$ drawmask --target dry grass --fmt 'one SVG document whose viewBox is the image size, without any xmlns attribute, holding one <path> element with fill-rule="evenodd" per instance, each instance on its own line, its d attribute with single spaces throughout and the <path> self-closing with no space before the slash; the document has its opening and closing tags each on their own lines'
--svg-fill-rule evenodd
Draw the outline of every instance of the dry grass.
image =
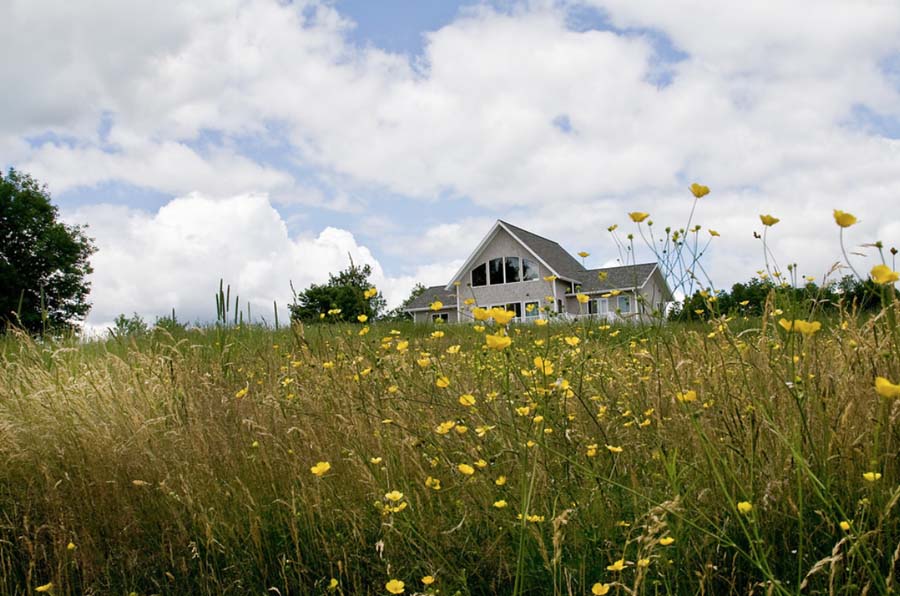
<svg viewBox="0 0 900 596">
<path fill-rule="evenodd" d="M 51 581 L 54 594 L 384 593 L 388 579 L 404 580 L 406 592 L 586 594 L 597 581 L 611 585 L 609 594 L 886 594 L 893 588 L 900 530 L 897 513 L 899 402 L 878 397 L 872 387 L 876 374 L 900 381 L 898 338 L 883 313 L 872 320 L 830 320 L 812 337 L 786 333 L 771 320 L 717 322 L 712 326 L 605 328 L 592 324 L 513 327 L 511 348 L 486 351 L 484 336 L 470 326 L 444 328 L 444 337 L 430 337 L 433 328 L 375 325 L 361 337 L 361 326 L 324 325 L 308 329 L 210 328 L 174 337 L 164 333 L 81 345 L 6 338 L 0 362 L 0 594 L 26 594 Z M 321 460 L 332 464 L 329 473 L 317 478 L 309 469 Z M 536 355 L 553 364 L 550 376 L 536 370 Z M 679 402 L 676 394 L 695 390 L 697 401 Z M 739 501 L 753 503 L 747 516 L 736 511 Z M 475 406 L 460 405 L 461 394 L 474 395 Z M 391 489 L 404 493 L 400 502 L 384 498 Z M 871 470 L 883 474 L 875 483 L 862 479 Z M 419 580 L 429 574 L 437 580 L 427 589 Z M 460 473 L 458 464 L 472 465 L 472 475 Z M 435 386 L 440 376 L 449 378 L 449 388 Z M 440 490 L 425 485 L 429 477 L 440 481 Z M 606 569 L 623 558 L 623 571 Z"/>
</svg>

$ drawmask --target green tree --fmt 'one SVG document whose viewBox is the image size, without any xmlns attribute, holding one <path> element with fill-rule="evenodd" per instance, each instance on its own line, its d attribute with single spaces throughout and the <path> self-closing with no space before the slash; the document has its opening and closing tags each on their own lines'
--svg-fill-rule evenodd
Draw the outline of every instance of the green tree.
<svg viewBox="0 0 900 596">
<path fill-rule="evenodd" d="M 314 284 L 300 293 L 295 293 L 295 303 L 290 305 L 291 317 L 298 320 L 307 321 L 319 320 L 324 313 L 327 321 L 355 321 L 359 315 L 365 315 L 371 319 L 379 318 L 386 306 L 386 302 L 380 292 L 366 299 L 366 292 L 373 286 L 369 280 L 372 272 L 370 265 L 356 266 L 351 259 L 350 266 L 336 275 L 330 274 L 328 282 L 320 285 Z M 333 315 L 326 314 L 337 309 L 341 312 Z"/>
<path fill-rule="evenodd" d="M 4 328 L 9 324 L 18 324 L 34 334 L 46 329 L 63 329 L 83 319 L 91 308 L 87 300 L 90 284 L 86 278 L 92 271 L 88 258 L 96 251 L 92 238 L 85 236 L 84 227 L 69 225 L 58 221 L 58 209 L 52 204 L 47 188 L 29 175 L 10 169 L 5 177 L 0 171 L 0 327 Z"/>
</svg>

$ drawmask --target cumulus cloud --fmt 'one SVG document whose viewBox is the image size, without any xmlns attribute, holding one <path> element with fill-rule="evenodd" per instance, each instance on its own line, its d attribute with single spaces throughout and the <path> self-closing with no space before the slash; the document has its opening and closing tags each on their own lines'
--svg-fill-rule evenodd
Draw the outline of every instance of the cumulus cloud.
<svg viewBox="0 0 900 596">
<path fill-rule="evenodd" d="M 784 221 L 772 240 L 774 249 L 812 275 L 824 272 L 839 254 L 822 229 L 832 231 L 831 208 L 855 211 L 862 221 L 850 242 L 896 241 L 896 205 L 900 190 L 900 144 L 876 122 L 900 119 L 900 87 L 891 66 L 900 57 L 900 3 L 811 0 L 725 5 L 715 0 L 666 1 L 588 0 L 513 3 L 508 11 L 481 5 L 462 10 L 455 20 L 427 34 L 423 54 L 415 57 L 352 44 L 340 5 L 312 0 L 290 3 L 261 0 L 194 0 L 161 11 L 155 2 L 36 3 L 17 0 L 0 26 L 0 51 L 22 59 L 0 63 L 0 78 L 16 89 L 0 116 L 0 147 L 57 191 L 113 179 L 183 197 L 194 190 L 213 197 L 266 191 L 276 205 L 298 203 L 352 213 L 389 231 L 375 248 L 393 263 L 435 264 L 451 273 L 450 260 L 463 258 L 497 215 L 560 241 L 571 250 L 589 249 L 601 263 L 615 254 L 604 228 L 634 209 L 649 211 L 661 223 L 678 225 L 685 210 L 686 186 L 697 179 L 715 191 L 704 203 L 703 223 L 724 233 L 710 271 L 722 285 L 747 277 L 760 267 L 760 250 L 752 236 L 758 212 L 772 211 Z M 391 201 L 365 205 L 366 191 L 437 203 L 448 219 L 437 227 L 391 227 Z M 288 166 L 263 163 L 243 142 L 248 138 L 266 139 L 274 127 L 284 144 L 285 160 L 327 184 L 328 191 L 307 187 Z M 573 9 L 594 8 L 610 26 L 603 30 L 572 26 Z M 161 216 L 123 212 L 136 228 L 158 225 Z M 458 198 L 484 210 L 481 216 L 453 216 Z M 210 149 L 197 148 L 208 131 L 216 132 Z M 103 214 L 85 211 L 89 222 Z"/>
<path fill-rule="evenodd" d="M 310 284 L 326 282 L 329 274 L 347 267 L 350 261 L 372 265 L 372 279 L 393 307 L 406 297 L 417 279 L 439 283 L 451 275 L 443 265 L 425 266 L 405 276 L 389 277 L 367 247 L 360 245 L 349 231 L 329 227 L 314 236 L 291 237 L 283 220 L 265 195 L 241 195 L 217 200 L 194 194 L 172 200 L 154 213 L 116 205 L 94 205 L 67 212 L 64 219 L 74 222 L 90 221 L 89 234 L 94 238 L 99 249 L 92 261 L 95 272 L 91 275 L 93 307 L 87 323 L 95 327 L 105 327 L 119 314 L 136 312 L 151 321 L 174 308 L 179 319 L 207 321 L 215 318 L 215 295 L 221 278 L 232 287 L 232 296 L 239 295 L 243 304 L 250 303 L 252 312 L 273 322 L 273 301 L 279 304 L 279 316 L 286 320 L 286 306 L 291 300 L 290 281 L 299 292 Z"/>
</svg>

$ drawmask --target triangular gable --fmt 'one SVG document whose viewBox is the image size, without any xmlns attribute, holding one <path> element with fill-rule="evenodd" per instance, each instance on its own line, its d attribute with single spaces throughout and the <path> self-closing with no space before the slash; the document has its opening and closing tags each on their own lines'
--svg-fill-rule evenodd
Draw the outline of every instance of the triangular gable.
<svg viewBox="0 0 900 596">
<path fill-rule="evenodd" d="M 535 258 L 554 275 L 562 279 L 578 283 L 578 280 L 568 275 L 561 275 L 559 271 L 548 263 L 541 255 L 536 252 L 502 221 L 498 219 L 494 225 L 446 286 L 448 290 L 456 281 L 460 281 L 463 276 L 474 263 L 475 259 L 501 229 L 507 233 L 530 254 Z"/>
</svg>

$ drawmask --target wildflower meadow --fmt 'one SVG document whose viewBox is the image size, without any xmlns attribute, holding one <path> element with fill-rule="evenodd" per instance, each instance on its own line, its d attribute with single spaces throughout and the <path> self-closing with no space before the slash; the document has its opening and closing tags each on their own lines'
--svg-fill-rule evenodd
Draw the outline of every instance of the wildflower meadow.
<svg viewBox="0 0 900 596">
<path fill-rule="evenodd" d="M 271 327 L 231 322 L 90 340 L 31 337 L 13 330 L 0 340 L 0 594 L 592 594 L 854 594 L 896 594 L 900 569 L 900 336 L 896 265 L 888 258 L 860 273 L 881 293 L 880 309 L 866 312 L 842 301 L 826 312 L 821 303 L 772 290 L 761 315 L 718 311 L 714 292 L 708 291 L 707 321 L 636 323 L 548 317 L 537 324 L 516 324 L 509 312 L 470 305 L 473 322 L 456 325 L 360 321 Z M 694 210 L 686 224 L 655 237 L 647 213 L 631 212 L 632 233 L 609 230 L 626 259 L 643 237 L 676 284 L 686 291 L 712 287 L 701 275 L 703 254 L 720 236 L 693 224 Z M 765 237 L 779 232 L 777 216 L 762 215 L 760 268 L 782 286 L 796 285 L 796 272 L 779 269 Z M 835 211 L 835 243 L 857 219 Z M 696 209 L 709 190 L 696 184 L 692 189 Z"/>
</svg>

